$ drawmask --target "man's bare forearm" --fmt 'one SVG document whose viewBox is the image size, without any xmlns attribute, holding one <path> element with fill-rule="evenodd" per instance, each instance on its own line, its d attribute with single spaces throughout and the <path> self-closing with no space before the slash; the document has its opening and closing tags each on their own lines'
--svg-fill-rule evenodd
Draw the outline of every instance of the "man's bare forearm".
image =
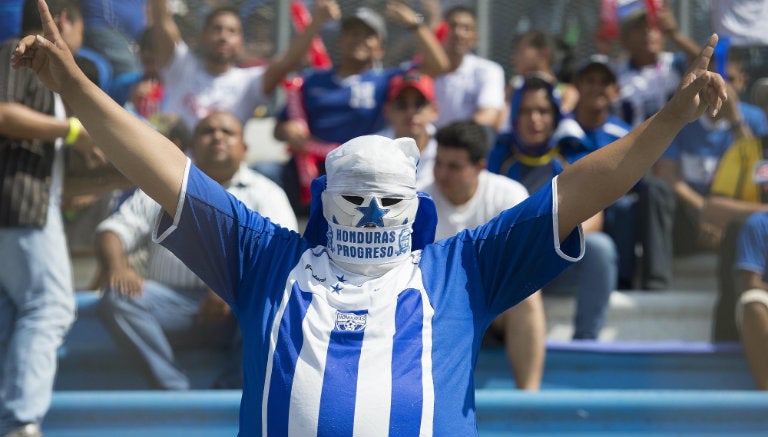
<svg viewBox="0 0 768 437">
<path fill-rule="evenodd" d="M 161 66 L 167 65 L 174 53 L 176 43 L 181 42 L 181 37 L 180 32 L 168 9 L 167 0 L 149 0 L 149 6 L 150 16 L 152 21 L 150 31 L 155 45 L 154 50 L 157 64 Z"/>
<path fill-rule="evenodd" d="M 102 149 L 113 165 L 131 181 L 154 199 L 170 214 L 175 214 L 186 161 L 186 157 L 172 142 L 140 120 L 127 112 L 83 75 L 75 77 L 71 85 L 64 88 L 61 93 L 62 97 L 76 112 L 96 143 L 102 145 Z"/>
<path fill-rule="evenodd" d="M 661 155 L 684 124 L 678 121 L 666 119 L 657 115 L 647 120 L 624 137 L 607 146 L 588 155 L 566 169 L 558 178 L 559 227 L 561 237 L 567 236 L 573 228 L 607 206 L 629 190 L 648 170 Z"/>
<path fill-rule="evenodd" d="M 69 130 L 69 124 L 67 120 L 60 119 L 32 109 L 19 103 L 0 103 L 0 135 L 12 138 L 21 139 L 40 139 L 50 141 L 65 137 Z"/>
</svg>

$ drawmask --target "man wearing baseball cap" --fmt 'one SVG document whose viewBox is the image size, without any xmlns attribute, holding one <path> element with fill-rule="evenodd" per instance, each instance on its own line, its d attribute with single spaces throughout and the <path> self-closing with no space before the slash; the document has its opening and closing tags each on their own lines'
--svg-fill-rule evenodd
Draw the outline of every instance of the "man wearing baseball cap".
<svg viewBox="0 0 768 437">
<path fill-rule="evenodd" d="M 303 113 L 303 120 L 291 115 L 290 107 L 281 115 L 275 128 L 275 137 L 289 145 L 293 158 L 286 164 L 283 177 L 284 187 L 298 215 L 306 216 L 309 207 L 308 184 L 312 178 L 302 177 L 302 172 L 323 173 L 325 155 L 337 145 L 361 135 L 376 133 L 385 127 L 385 119 L 382 113 L 390 79 L 413 67 L 382 67 L 381 63 L 384 52 L 383 42 L 387 34 L 384 18 L 371 8 L 358 8 L 354 14 L 342 20 L 338 42 L 340 60 L 333 68 L 324 70 L 313 69 L 304 76 L 299 99 Z M 422 24 L 421 18 L 410 7 L 398 2 L 388 2 L 386 11 L 388 20 L 413 31 L 417 50 L 422 60 L 418 67 L 419 71 L 427 75 L 434 76 L 447 71 L 448 61 L 444 51 L 430 29 Z M 308 168 L 302 159 L 311 154 L 314 168 Z"/>
<path fill-rule="evenodd" d="M 409 137 L 415 140 L 420 153 L 420 157 L 417 167 L 417 188 L 421 189 L 433 180 L 433 168 L 437 146 L 433 137 L 436 129 L 434 123 L 437 117 L 438 109 L 434 100 L 434 88 L 432 78 L 416 70 L 411 70 L 394 77 L 390 80 L 384 112 L 389 126 L 379 134 L 391 138 Z"/>
<path fill-rule="evenodd" d="M 341 28 L 342 32 L 351 28 L 357 25 L 362 25 L 373 31 L 382 43 L 387 39 L 386 21 L 375 11 L 367 7 L 360 7 L 355 10 L 354 14 L 344 19 L 341 24 Z"/>
</svg>

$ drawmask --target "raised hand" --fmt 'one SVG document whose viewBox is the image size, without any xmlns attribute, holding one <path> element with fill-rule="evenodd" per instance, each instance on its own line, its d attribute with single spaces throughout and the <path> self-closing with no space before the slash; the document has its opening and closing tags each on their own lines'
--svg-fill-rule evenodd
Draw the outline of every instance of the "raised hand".
<svg viewBox="0 0 768 437">
<path fill-rule="evenodd" d="M 659 114 L 670 120 L 676 119 L 687 123 L 696 120 L 706 111 L 713 117 L 719 112 L 723 103 L 727 98 L 726 83 L 720 75 L 707 69 L 718 40 L 717 34 L 713 34 L 701 52 L 691 63 L 676 92 Z"/>
<path fill-rule="evenodd" d="M 325 23 L 331 21 L 338 21 L 341 17 L 341 12 L 338 3 L 334 0 L 317 0 L 313 9 L 312 18 L 322 23 Z"/>
<path fill-rule="evenodd" d="M 44 31 L 43 35 L 28 35 L 20 41 L 13 53 L 11 61 L 13 68 L 26 67 L 32 69 L 43 83 L 54 92 L 61 93 L 74 78 L 83 74 L 76 65 L 73 57 L 61 36 L 56 25 L 44 0 L 38 0 L 38 7 Z"/>
<path fill-rule="evenodd" d="M 395 0 L 387 1 L 386 8 L 386 15 L 387 19 L 395 23 L 411 28 L 421 23 L 420 17 L 413 9 L 403 2 Z"/>
</svg>

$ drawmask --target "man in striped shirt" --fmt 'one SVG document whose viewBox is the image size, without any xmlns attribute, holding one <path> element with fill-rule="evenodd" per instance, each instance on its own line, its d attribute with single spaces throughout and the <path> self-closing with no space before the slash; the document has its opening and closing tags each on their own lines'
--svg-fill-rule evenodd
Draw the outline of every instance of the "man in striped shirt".
<svg viewBox="0 0 768 437">
<path fill-rule="evenodd" d="M 154 220 L 161 207 L 142 191 L 136 191 L 117 211 L 98 226 L 98 246 L 106 290 L 99 306 L 100 317 L 119 346 L 131 355 L 146 373 L 153 388 L 179 390 L 191 388 L 189 380 L 176 362 L 169 339 L 194 339 L 191 346 L 228 345 L 234 325 L 229 309 L 203 282 L 168 250 L 150 240 Z M 249 169 L 244 163 L 246 147 L 243 141 L 241 122 L 231 113 L 215 112 L 199 122 L 195 130 L 190 152 L 197 166 L 250 208 L 290 229 L 297 230 L 296 218 L 282 189 L 263 176 Z M 140 273 L 129 263 L 129 255 L 143 248 L 147 250 L 146 272 Z M 223 388 L 241 385 L 240 376 L 224 371 L 215 384 Z M 241 359 L 238 349 L 233 357 L 236 363 Z M 240 374 L 238 366 L 233 366 L 234 372 Z"/>
</svg>

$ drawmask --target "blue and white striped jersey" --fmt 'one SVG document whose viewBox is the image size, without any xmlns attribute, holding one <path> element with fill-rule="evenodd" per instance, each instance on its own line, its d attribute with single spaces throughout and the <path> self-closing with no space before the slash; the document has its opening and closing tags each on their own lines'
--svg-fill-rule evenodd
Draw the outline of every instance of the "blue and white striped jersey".
<svg viewBox="0 0 768 437">
<path fill-rule="evenodd" d="M 240 417 L 240 436 L 476 436 L 473 371 L 484 330 L 496 316 L 542 286 L 583 254 L 583 244 L 579 230 L 558 245 L 552 184 L 481 227 L 425 247 L 379 278 L 364 277 L 343 271 L 330 260 L 323 246 L 312 247 L 298 234 L 279 227 L 247 208 L 192 166 L 182 188 L 183 205 L 175 217 L 163 216 L 156 231 L 159 239 L 234 307 L 243 331 L 244 386 Z"/>
</svg>

